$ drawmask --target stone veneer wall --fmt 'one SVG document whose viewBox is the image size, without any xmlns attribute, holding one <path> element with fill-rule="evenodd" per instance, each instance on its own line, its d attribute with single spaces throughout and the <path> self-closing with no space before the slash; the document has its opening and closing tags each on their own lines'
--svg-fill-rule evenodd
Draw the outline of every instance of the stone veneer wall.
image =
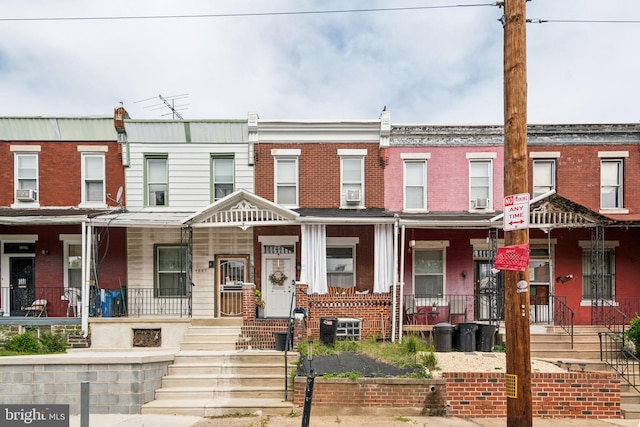
<svg viewBox="0 0 640 427">
<path fill-rule="evenodd" d="M 0 392 L 3 404 L 70 404 L 70 414 L 78 414 L 80 410 L 80 391 L 82 382 L 89 381 L 90 393 L 90 413 L 105 414 L 139 414 L 143 404 L 153 400 L 155 396 L 155 390 L 161 387 L 162 377 L 167 374 L 169 364 L 173 362 L 173 353 L 144 356 L 133 356 L 122 353 L 99 357 L 82 352 L 71 354 L 3 357 L 0 367 Z"/>
</svg>

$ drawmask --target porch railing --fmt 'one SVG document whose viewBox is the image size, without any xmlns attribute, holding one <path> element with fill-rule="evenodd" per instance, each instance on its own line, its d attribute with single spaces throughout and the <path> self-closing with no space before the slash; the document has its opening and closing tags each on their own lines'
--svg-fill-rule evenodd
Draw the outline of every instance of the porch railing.
<svg viewBox="0 0 640 427">
<path fill-rule="evenodd" d="M 617 334 L 606 332 L 599 332 L 601 361 L 606 362 L 613 369 L 631 386 L 640 393 L 640 360 L 630 351 L 624 346 L 624 342 Z"/>
<path fill-rule="evenodd" d="M 154 316 L 192 316 L 191 289 L 170 289 L 164 288 L 160 291 L 155 288 L 133 288 L 124 286 L 119 290 L 113 290 L 90 288 L 89 301 L 89 317 L 116 317 L 127 316 L 131 317 Z M 72 288 L 68 289 L 58 286 L 39 286 L 25 288 L 19 287 L 11 288 L 9 293 L 10 303 L 10 316 L 23 317 L 29 313 L 28 307 L 36 300 L 47 300 L 46 311 L 41 314 L 48 317 L 80 317 L 82 308 L 82 297 L 79 289 Z"/>
</svg>

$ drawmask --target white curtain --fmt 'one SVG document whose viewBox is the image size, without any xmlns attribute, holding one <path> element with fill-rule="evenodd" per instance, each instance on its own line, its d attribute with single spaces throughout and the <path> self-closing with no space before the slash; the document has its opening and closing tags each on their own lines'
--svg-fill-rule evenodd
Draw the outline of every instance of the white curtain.
<svg viewBox="0 0 640 427">
<path fill-rule="evenodd" d="M 389 224 L 377 224 L 374 230 L 374 269 L 374 287 L 373 291 L 376 293 L 384 293 L 389 292 L 390 286 L 392 282 L 393 268 L 393 225 Z"/>
<path fill-rule="evenodd" d="M 305 263 L 306 278 L 308 285 L 308 293 L 326 294 L 328 291 L 326 273 L 326 229 L 325 225 L 306 225 L 303 227 L 302 246 L 303 256 Z"/>
</svg>

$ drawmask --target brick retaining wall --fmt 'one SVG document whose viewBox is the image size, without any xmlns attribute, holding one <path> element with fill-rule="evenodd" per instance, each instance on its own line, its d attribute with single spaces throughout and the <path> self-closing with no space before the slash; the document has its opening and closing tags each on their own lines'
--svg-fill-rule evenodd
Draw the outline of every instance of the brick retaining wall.
<svg viewBox="0 0 640 427">
<path fill-rule="evenodd" d="M 312 403 L 314 407 L 344 408 L 348 411 L 354 408 L 380 407 L 413 408 L 418 412 L 433 415 L 444 414 L 459 417 L 506 417 L 505 374 L 496 372 L 478 373 L 456 373 L 446 372 L 441 379 L 377 378 L 360 378 L 355 380 L 340 378 L 315 378 Z M 620 381 L 614 373 L 602 372 L 565 372 L 559 373 L 532 373 L 532 401 L 534 418 L 590 418 L 597 419 L 620 418 Z M 294 405 L 304 406 L 305 377 L 297 377 L 295 382 Z"/>
</svg>

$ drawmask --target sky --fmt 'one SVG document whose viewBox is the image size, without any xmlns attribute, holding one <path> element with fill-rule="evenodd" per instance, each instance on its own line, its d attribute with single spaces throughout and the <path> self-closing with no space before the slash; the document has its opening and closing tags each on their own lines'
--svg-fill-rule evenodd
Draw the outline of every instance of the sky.
<svg viewBox="0 0 640 427">
<path fill-rule="evenodd" d="M 122 103 L 133 119 L 172 119 L 172 112 L 158 97 L 162 96 L 186 119 L 245 119 L 250 111 L 267 120 L 375 120 L 386 105 L 393 124 L 503 124 L 503 30 L 500 20 L 504 9 L 484 0 L 275 0 L 267 1 L 233 0 L 109 0 L 0 0 L 0 116 L 109 116 Z M 527 45 L 528 122 L 533 124 L 606 123 L 636 123 L 640 118 L 640 52 L 640 0 L 533 0 L 527 3 Z"/>
</svg>

